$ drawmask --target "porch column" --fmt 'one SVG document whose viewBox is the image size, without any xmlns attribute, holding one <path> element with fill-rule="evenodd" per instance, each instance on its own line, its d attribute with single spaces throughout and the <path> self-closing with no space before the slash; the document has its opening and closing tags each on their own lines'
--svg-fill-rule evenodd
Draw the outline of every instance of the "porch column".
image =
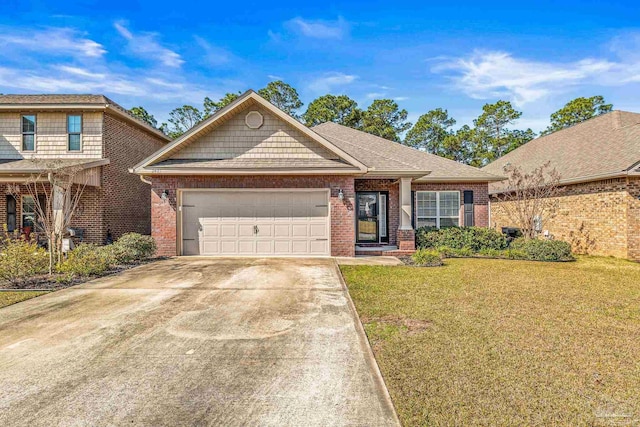
<svg viewBox="0 0 640 427">
<path fill-rule="evenodd" d="M 400 209 L 399 216 L 399 227 L 397 236 L 399 250 L 415 250 L 415 234 L 412 226 L 413 208 L 411 200 L 411 178 L 401 178 L 399 185 L 399 205 Z"/>
</svg>

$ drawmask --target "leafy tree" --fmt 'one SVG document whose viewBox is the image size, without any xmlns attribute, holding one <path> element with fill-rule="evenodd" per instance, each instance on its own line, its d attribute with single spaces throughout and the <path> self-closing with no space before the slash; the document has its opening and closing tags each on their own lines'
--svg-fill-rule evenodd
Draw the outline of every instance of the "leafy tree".
<svg viewBox="0 0 640 427">
<path fill-rule="evenodd" d="M 400 142 L 400 134 L 411 128 L 411 123 L 406 121 L 408 113 L 405 109 L 400 110 L 398 104 L 394 101 L 390 99 L 381 99 L 379 100 L 374 100 L 372 104 L 363 112 L 361 130 L 390 140 Z"/>
<path fill-rule="evenodd" d="M 163 123 L 160 129 L 169 136 L 174 139 L 180 136 L 192 127 L 199 123 L 203 118 L 202 112 L 195 107 L 188 105 L 184 105 L 184 106 L 176 108 L 169 113 L 169 125 Z"/>
<path fill-rule="evenodd" d="M 596 116 L 612 111 L 612 104 L 606 104 L 603 96 L 593 96 L 589 98 L 581 97 L 574 99 L 569 102 L 562 108 L 551 115 L 551 125 L 541 134 L 545 135 L 571 126 L 582 122 Z"/>
<path fill-rule="evenodd" d="M 483 107 L 483 112 L 478 118 L 474 120 L 475 130 L 474 141 L 475 139 L 474 154 L 472 164 L 476 166 L 482 166 L 504 155 L 535 137 L 535 133 L 530 129 L 523 131 L 507 129 L 507 126 L 512 124 L 523 115 L 521 112 L 514 109 L 510 102 L 501 100 L 493 104 L 485 104 Z"/>
<path fill-rule="evenodd" d="M 326 122 L 332 122 L 347 126 L 354 128 L 358 128 L 362 112 L 357 106 L 357 102 L 345 95 L 338 96 L 327 94 L 316 99 L 311 102 L 308 107 L 302 118 L 307 126 L 314 126 Z"/>
<path fill-rule="evenodd" d="M 279 80 L 270 82 L 265 88 L 258 90 L 258 94 L 280 109 L 293 117 L 298 118 L 296 111 L 303 105 L 296 90 L 285 82 Z"/>
<path fill-rule="evenodd" d="M 139 107 L 134 107 L 129 110 L 130 114 L 138 118 L 155 128 L 157 127 L 157 121 L 153 115 L 149 113 L 146 109 L 141 106 L 137 106 Z"/>
<path fill-rule="evenodd" d="M 447 110 L 438 108 L 428 112 L 420 117 L 413 127 L 408 132 L 405 138 L 404 143 L 409 146 L 420 149 L 423 149 L 430 153 L 450 158 L 455 153 L 451 153 L 446 145 L 450 144 L 453 133 L 450 128 L 456 123 L 455 119 L 449 117 Z"/>
<path fill-rule="evenodd" d="M 241 93 L 239 92 L 237 93 L 227 93 L 217 102 L 208 97 L 204 97 L 204 112 L 203 119 L 207 118 L 234 101 L 239 97 Z"/>
</svg>

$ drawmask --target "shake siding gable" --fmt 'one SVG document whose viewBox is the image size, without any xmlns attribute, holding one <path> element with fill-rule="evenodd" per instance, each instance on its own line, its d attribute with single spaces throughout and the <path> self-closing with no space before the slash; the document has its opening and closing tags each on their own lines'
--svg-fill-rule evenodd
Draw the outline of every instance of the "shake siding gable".
<svg viewBox="0 0 640 427">
<path fill-rule="evenodd" d="M 0 159 L 14 159 L 29 158 L 33 156 L 40 158 L 102 158 L 102 137 L 103 127 L 102 112 L 82 112 L 82 151 L 72 152 L 67 151 L 67 112 L 23 112 L 21 113 L 0 113 Z M 21 116 L 28 113 L 36 115 L 36 152 L 22 152 Z"/>
<path fill-rule="evenodd" d="M 338 159 L 339 157 L 303 134 L 298 130 L 261 107 L 254 105 L 240 112 L 223 124 L 187 145 L 173 155 L 171 159 L 204 159 L 213 160 L 238 158 L 239 159 Z M 245 122 L 246 114 L 251 111 L 259 111 L 263 116 L 264 122 L 259 129 L 249 129 Z"/>
</svg>

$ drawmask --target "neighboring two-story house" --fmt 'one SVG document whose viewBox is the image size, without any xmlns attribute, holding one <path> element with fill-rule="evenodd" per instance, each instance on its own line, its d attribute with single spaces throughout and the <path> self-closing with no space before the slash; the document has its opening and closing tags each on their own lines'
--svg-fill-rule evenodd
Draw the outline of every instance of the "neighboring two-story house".
<svg viewBox="0 0 640 427">
<path fill-rule="evenodd" d="M 83 242 L 102 244 L 110 232 L 114 239 L 127 232 L 150 233 L 150 189 L 148 184 L 128 172 L 130 168 L 164 146 L 170 140 L 166 135 L 131 115 L 122 107 L 102 95 L 0 95 L 0 198 L 0 219 L 10 231 L 22 232 L 34 228 L 34 200 L 23 185 L 38 173 L 44 162 L 55 159 L 55 165 L 62 167 L 69 166 L 82 171 L 84 190 L 71 225 L 83 230 Z"/>
</svg>

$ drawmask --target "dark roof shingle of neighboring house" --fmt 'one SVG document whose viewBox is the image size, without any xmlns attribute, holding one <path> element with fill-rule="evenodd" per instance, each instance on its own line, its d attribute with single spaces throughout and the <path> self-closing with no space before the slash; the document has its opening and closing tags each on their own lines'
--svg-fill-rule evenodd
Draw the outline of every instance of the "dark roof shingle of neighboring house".
<svg viewBox="0 0 640 427">
<path fill-rule="evenodd" d="M 422 151 L 361 131 L 330 122 L 312 127 L 312 130 L 326 139 L 373 170 L 369 172 L 374 175 L 376 171 L 432 171 L 427 175 L 420 181 L 493 181 L 503 179 L 480 169 Z"/>
<path fill-rule="evenodd" d="M 636 169 L 640 162 L 640 114 L 618 110 L 598 116 L 576 125 L 533 140 L 487 165 L 481 170 L 498 175 L 504 175 L 504 166 L 511 165 L 522 168 L 526 173 L 548 162 L 558 172 L 562 183 L 581 182 L 602 179 L 625 174 Z M 491 184 L 492 191 L 499 190 L 505 183 Z"/>
<path fill-rule="evenodd" d="M 6 95 L 0 95 L 0 106 L 6 107 L 37 106 L 45 106 L 58 105 L 62 108 L 72 106 L 83 105 L 107 108 L 108 107 L 117 111 L 124 116 L 138 125 L 167 140 L 171 139 L 162 134 L 159 130 L 151 126 L 147 123 L 134 116 L 126 109 L 104 95 L 86 94 L 8 94 Z"/>
</svg>

